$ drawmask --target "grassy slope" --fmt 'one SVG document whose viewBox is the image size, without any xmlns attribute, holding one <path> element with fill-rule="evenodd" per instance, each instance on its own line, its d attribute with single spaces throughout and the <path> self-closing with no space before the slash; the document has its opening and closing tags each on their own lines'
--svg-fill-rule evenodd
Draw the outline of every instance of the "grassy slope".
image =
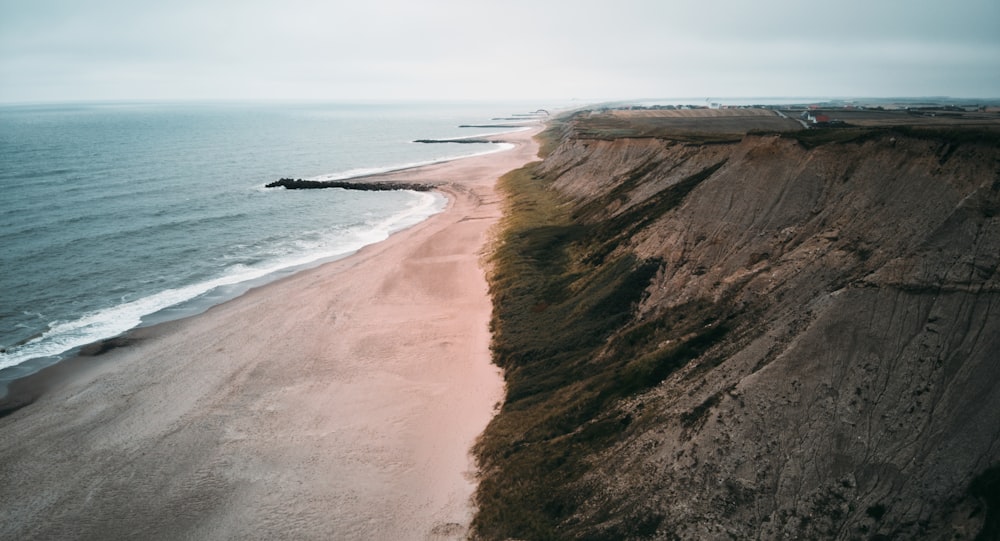
<svg viewBox="0 0 1000 541">
<path fill-rule="evenodd" d="M 573 205 L 549 187 L 557 179 L 541 177 L 536 163 L 508 174 L 499 183 L 508 205 L 492 264 L 491 291 L 494 299 L 493 346 L 496 364 L 504 368 L 509 392 L 502 410 L 489 426 L 476 449 L 483 472 L 476 499 L 480 510 L 473 524 L 476 534 L 485 539 L 584 539 L 588 533 L 586 524 L 575 525 L 574 513 L 584 501 L 602 497 L 581 481 L 594 468 L 591 459 L 643 424 L 612 405 L 646 391 L 695 358 L 702 357 L 701 366 L 714 366 L 711 347 L 741 332 L 754 315 L 720 300 L 699 299 L 671 312 L 641 319 L 634 310 L 662 263 L 657 260 L 641 260 L 618 247 L 633 234 L 682 203 L 689 192 L 725 165 L 722 161 L 690 175 L 625 212 L 608 219 L 604 210 L 621 192 L 628 191 L 649 172 L 639 168 L 606 196 Z M 884 129 L 863 129 L 791 131 L 782 134 L 809 148 L 828 144 L 855 143 L 885 133 Z M 945 130 L 895 129 L 899 135 L 950 141 L 996 141 L 996 132 L 982 130 L 951 133 Z M 655 532 L 661 520 L 657 515 L 634 516 L 621 521 L 617 531 L 601 530 L 599 537 L 645 537 Z M 683 427 L 696 426 L 718 398 L 718 393 L 680 417 Z M 620 126 L 590 122 L 584 138 L 616 138 Z M 556 123 L 542 138 L 543 155 L 552 152 L 567 128 Z M 699 145 L 726 142 L 728 134 L 686 134 L 678 140 Z M 987 493 L 995 491 L 996 483 L 981 481 Z M 642 134 L 662 138 L 667 132 Z"/>
<path fill-rule="evenodd" d="M 479 513 L 473 526 L 485 538 L 559 539 L 559 526 L 589 494 L 575 482 L 589 469 L 585 461 L 594 449 L 607 447 L 632 420 L 602 417 L 609 403 L 649 389 L 727 332 L 725 324 L 714 324 L 720 307 L 703 303 L 682 312 L 649 321 L 637 321 L 633 310 L 660 266 L 659 260 L 642 261 L 614 249 L 635 226 L 678 205 L 693 187 L 717 170 L 718 165 L 697 174 L 631 212 L 609 221 L 587 221 L 587 208 L 574 209 L 548 187 L 552 179 L 537 177 L 535 163 L 503 176 L 499 186 L 507 200 L 506 218 L 493 259 L 491 290 L 494 298 L 493 345 L 495 362 L 505 370 L 508 388 L 505 406 L 486 431 L 476 450 L 484 471 L 478 494 Z M 657 525 L 637 523 L 635 533 Z M 671 347 L 653 347 L 666 342 Z"/>
</svg>

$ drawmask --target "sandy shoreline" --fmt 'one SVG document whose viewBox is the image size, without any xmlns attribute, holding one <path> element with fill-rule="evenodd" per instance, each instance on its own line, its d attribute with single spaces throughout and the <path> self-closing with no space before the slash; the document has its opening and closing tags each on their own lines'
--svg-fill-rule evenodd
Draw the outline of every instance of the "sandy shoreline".
<svg viewBox="0 0 1000 541">
<path fill-rule="evenodd" d="M 501 136 L 518 145 L 513 150 L 386 174 L 379 178 L 434 183 L 450 196 L 448 210 L 351 256 L 264 286 L 197 316 L 136 331 L 132 343 L 95 357 L 73 359 L 35 379 L 44 390 L 34 403 L 0 419 L 0 538 L 299 539 L 461 539 L 472 514 L 469 499 L 474 488 L 469 448 L 502 398 L 502 377 L 490 361 L 488 324 L 491 307 L 480 259 L 489 231 L 501 214 L 494 188 L 496 177 L 535 158 L 534 130 Z M 29 383 L 11 392 L 32 395 Z"/>
</svg>

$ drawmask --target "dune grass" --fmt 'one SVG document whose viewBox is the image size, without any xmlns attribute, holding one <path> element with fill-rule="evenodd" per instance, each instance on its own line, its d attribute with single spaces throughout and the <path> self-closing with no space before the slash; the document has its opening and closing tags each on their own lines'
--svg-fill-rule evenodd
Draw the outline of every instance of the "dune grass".
<svg viewBox="0 0 1000 541">
<path fill-rule="evenodd" d="M 589 460 L 621 439 L 633 419 L 612 406 L 622 399 L 650 389 L 726 335 L 727 327 L 715 320 L 718 308 L 710 303 L 694 303 L 686 309 L 639 322 L 635 310 L 662 264 L 659 260 L 641 260 L 626 250 L 615 250 L 635 228 L 621 221 L 644 225 L 679 204 L 695 184 L 721 168 L 721 163 L 663 192 L 624 217 L 583 220 L 580 212 L 549 187 L 552 180 L 537 176 L 537 162 L 505 175 L 498 184 L 506 199 L 505 217 L 492 260 L 491 289 L 495 307 L 492 321 L 494 361 L 504 369 L 508 394 L 500 412 L 491 423 L 475 449 L 483 473 L 477 495 L 479 512 L 472 526 L 485 539 L 521 538 L 540 539 L 573 538 L 562 525 L 591 494 L 583 479 L 593 467 Z"/>
<path fill-rule="evenodd" d="M 598 381 L 601 372 L 586 366 L 611 333 L 626 322 L 657 267 L 626 255 L 596 266 L 589 266 L 580 262 L 579 252 L 586 243 L 589 227 L 573 222 L 568 206 L 528 166 L 505 176 L 499 183 L 509 202 L 502 234 L 494 255 L 491 289 L 494 298 L 493 347 L 495 362 L 506 370 L 507 394 L 504 406 L 475 449 L 485 473 L 479 484 L 476 530 L 486 538 L 520 537 L 535 539 L 551 538 L 557 524 L 586 496 L 568 489 L 586 468 L 580 462 L 598 440 L 605 439 L 618 431 L 613 424 L 592 423 L 607 397 Z"/>
<path fill-rule="evenodd" d="M 691 379 L 715 367 L 726 357 L 727 342 L 743 337 L 755 327 L 755 308 L 724 298 L 701 298 L 667 310 L 648 310 L 641 316 L 636 308 L 644 299 L 650 283 L 659 273 L 674 272 L 657 259 L 640 260 L 628 248 L 631 241 L 678 207 L 706 180 L 727 165 L 725 159 L 672 183 L 633 202 L 637 188 L 654 179 L 662 164 L 652 159 L 640 162 L 605 195 L 571 204 L 550 187 L 556 179 L 542 176 L 537 162 L 505 175 L 498 184 L 507 205 L 491 262 L 490 284 L 494 307 L 492 323 L 494 361 L 505 370 L 507 397 L 474 449 L 482 471 L 476 496 L 479 511 L 473 522 L 473 536 L 485 539 L 628 539 L 665 535 L 659 528 L 665 518 L 654 513 L 614 508 L 606 493 L 596 494 L 593 487 L 600 486 L 601 461 L 633 435 L 659 423 L 677 422 L 683 433 L 700 429 L 724 397 L 724 389 L 709 395 L 697 405 L 670 418 L 643 406 L 643 394 L 670 378 Z M 780 133 L 809 148 L 829 144 L 855 144 L 907 130 L 837 128 Z M 970 489 L 989 504 L 988 532 L 996 533 L 996 472 L 991 470 Z M 541 137 L 543 155 L 553 152 L 563 138 L 581 135 L 570 119 L 555 123 Z M 957 136 L 943 130 L 922 130 L 919 136 L 952 142 Z M 962 136 L 980 143 L 994 143 L 993 134 L 986 132 Z M 952 150 L 945 143 L 941 156 L 943 162 Z M 585 504 L 593 504 L 588 514 L 578 514 Z"/>
<path fill-rule="evenodd" d="M 797 131 L 775 132 L 755 130 L 748 132 L 753 135 L 778 135 L 782 137 L 795 140 L 805 148 L 810 149 L 829 144 L 844 143 L 860 144 L 875 139 L 897 137 L 908 137 L 916 139 L 930 140 L 952 144 L 983 144 L 1000 147 L 1000 129 L 993 126 L 908 126 L 895 126 L 859 127 L 853 126 L 826 128 L 817 128 Z"/>
</svg>

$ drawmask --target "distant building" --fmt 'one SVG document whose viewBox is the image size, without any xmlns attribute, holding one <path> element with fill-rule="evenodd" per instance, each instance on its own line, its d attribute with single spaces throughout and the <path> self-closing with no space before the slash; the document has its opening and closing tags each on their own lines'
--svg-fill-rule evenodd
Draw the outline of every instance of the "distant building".
<svg viewBox="0 0 1000 541">
<path fill-rule="evenodd" d="M 799 117 L 813 124 L 818 124 L 829 123 L 833 120 L 829 116 L 818 111 L 812 110 L 804 111 Z"/>
</svg>

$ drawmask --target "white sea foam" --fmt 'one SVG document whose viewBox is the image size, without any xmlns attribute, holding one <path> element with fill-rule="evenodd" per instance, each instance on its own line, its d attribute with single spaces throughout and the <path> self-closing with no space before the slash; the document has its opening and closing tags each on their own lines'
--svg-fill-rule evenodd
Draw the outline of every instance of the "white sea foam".
<svg viewBox="0 0 1000 541">
<path fill-rule="evenodd" d="M 7 197 L 17 205 L 9 205 L 5 266 L 0 279 L 9 318 L 0 330 L 0 367 L 21 366 L 0 372 L 0 394 L 5 382 L 52 363 L 82 345 L 113 336 L 131 328 L 192 315 L 259 285 L 376 242 L 444 207 L 442 195 L 340 193 L 285 193 L 245 184 L 275 174 L 277 169 L 311 175 L 318 171 L 335 172 L 315 179 L 342 179 L 410 168 L 503 151 L 512 144 L 424 145 L 409 142 L 415 137 L 476 133 L 463 138 L 494 139 L 501 133 L 526 129 L 521 125 L 455 131 L 455 125 L 496 115 L 493 105 L 471 107 L 334 104 L 260 106 L 167 104 L 111 111 L 101 107 L 78 106 L 21 110 L 0 107 L 0 116 L 31 120 L 0 123 L 5 134 L 26 144 L 8 150 L 3 159 L 13 175 L 41 173 L 31 182 L 21 182 Z M 402 213 L 396 212 L 408 201 L 414 203 Z M 352 169 L 363 164 L 383 166 Z M 50 132 L 51 121 L 61 128 Z"/>
<path fill-rule="evenodd" d="M 411 192 L 416 198 L 403 210 L 389 217 L 329 235 L 324 242 L 306 242 L 283 257 L 254 265 L 232 264 L 219 277 L 184 287 L 165 290 L 152 295 L 88 313 L 75 320 L 52 322 L 46 331 L 25 343 L 8 349 L 0 354 L 0 369 L 15 366 L 29 360 L 44 357 L 58 357 L 90 343 L 113 337 L 141 325 L 146 317 L 228 287 L 252 282 L 267 281 L 266 278 L 291 269 L 304 268 L 317 263 L 348 255 L 368 245 L 384 240 L 393 233 L 414 225 L 443 210 L 446 204 L 444 196 L 429 192 Z M 226 300 L 232 296 L 222 296 L 219 300 Z"/>
</svg>

